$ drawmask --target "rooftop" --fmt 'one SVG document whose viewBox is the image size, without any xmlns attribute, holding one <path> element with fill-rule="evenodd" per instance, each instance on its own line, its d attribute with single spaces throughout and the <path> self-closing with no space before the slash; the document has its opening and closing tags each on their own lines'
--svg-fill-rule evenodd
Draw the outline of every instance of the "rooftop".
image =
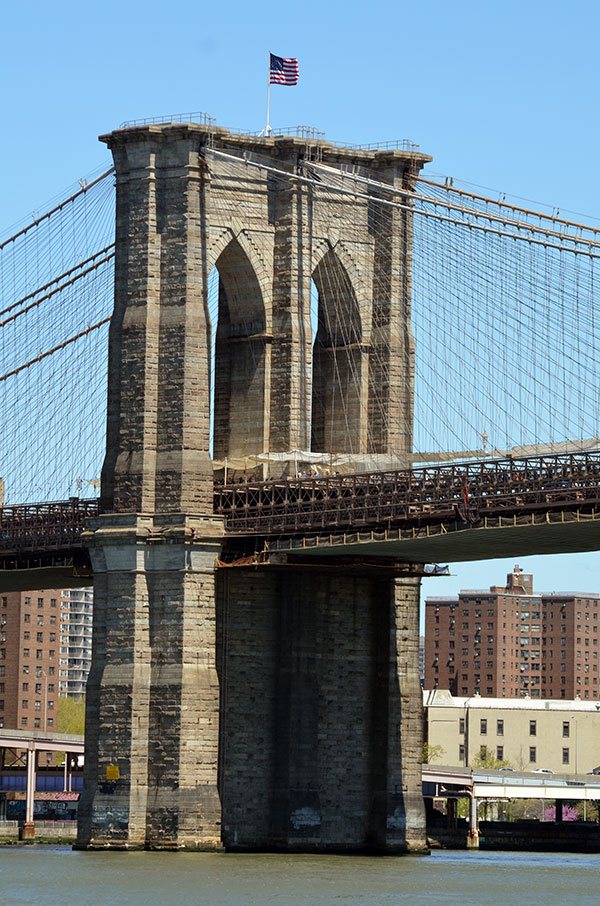
<svg viewBox="0 0 600 906">
<path fill-rule="evenodd" d="M 555 711 L 600 712 L 600 700 L 585 701 L 577 699 L 573 700 L 559 699 L 532 699 L 527 697 L 519 698 L 489 698 L 477 695 L 464 697 L 452 696 L 449 690 L 441 689 L 423 690 L 423 702 L 425 707 L 446 707 L 460 709 L 473 708 L 495 710 L 514 710 Z"/>
</svg>

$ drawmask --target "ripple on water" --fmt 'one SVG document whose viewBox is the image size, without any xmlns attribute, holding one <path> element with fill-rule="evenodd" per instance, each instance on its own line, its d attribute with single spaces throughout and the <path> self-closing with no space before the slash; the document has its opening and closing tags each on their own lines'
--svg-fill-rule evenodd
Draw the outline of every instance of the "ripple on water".
<svg viewBox="0 0 600 906">
<path fill-rule="evenodd" d="M 277 903 L 291 906 L 387 906 L 391 904 L 481 906 L 562 906 L 569 901 L 584 905 L 600 902 L 596 888 L 600 856 L 570 854 L 459 852 L 434 852 L 431 857 L 367 857 L 145 853 L 75 853 L 66 847 L 1 847 L 0 852 L 0 903 L 4 906 L 160 906 L 195 904 L 199 906 L 269 906 Z"/>
</svg>

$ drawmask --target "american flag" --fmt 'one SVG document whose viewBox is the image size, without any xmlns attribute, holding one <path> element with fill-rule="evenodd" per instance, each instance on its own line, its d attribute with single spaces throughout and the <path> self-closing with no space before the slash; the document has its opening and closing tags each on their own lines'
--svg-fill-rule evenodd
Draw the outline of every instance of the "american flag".
<svg viewBox="0 0 600 906">
<path fill-rule="evenodd" d="M 271 53 L 270 56 L 270 61 L 269 84 L 278 84 L 292 86 L 298 84 L 299 72 L 298 60 L 295 58 L 285 58 L 277 56 Z"/>
</svg>

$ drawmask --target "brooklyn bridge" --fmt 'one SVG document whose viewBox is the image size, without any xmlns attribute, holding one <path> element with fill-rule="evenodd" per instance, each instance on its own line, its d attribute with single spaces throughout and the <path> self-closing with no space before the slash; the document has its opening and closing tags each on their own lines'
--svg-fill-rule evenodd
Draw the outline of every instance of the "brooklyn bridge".
<svg viewBox="0 0 600 906">
<path fill-rule="evenodd" d="M 399 852 L 425 849 L 425 828 L 420 786 L 422 727 L 418 659 L 419 580 L 445 562 L 532 553 L 596 550 L 600 547 L 600 408 L 595 269 L 600 253 L 599 229 L 425 176 L 431 158 L 407 141 L 364 147 L 338 146 L 306 126 L 263 137 L 220 128 L 205 115 L 126 124 L 103 138 L 115 160 L 0 242 L 0 404 L 5 428 L 2 460 L 5 500 L 0 513 L 0 589 L 95 584 L 94 649 L 87 696 L 85 789 L 80 808 L 78 845 L 83 848 L 205 848 Z"/>
</svg>

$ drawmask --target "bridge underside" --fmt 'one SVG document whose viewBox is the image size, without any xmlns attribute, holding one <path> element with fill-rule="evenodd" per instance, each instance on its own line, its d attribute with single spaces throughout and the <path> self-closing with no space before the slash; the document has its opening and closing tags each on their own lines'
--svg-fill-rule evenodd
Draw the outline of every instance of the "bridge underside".
<svg viewBox="0 0 600 906">
<path fill-rule="evenodd" d="M 272 542 L 269 546 L 271 552 L 290 552 L 306 558 L 347 556 L 360 558 L 381 557 L 409 563 L 467 562 L 488 559 L 530 555 L 585 552 L 600 550 L 600 512 L 563 511 L 556 513 L 543 513 L 521 517 L 501 517 L 478 526 L 465 527 L 464 523 L 439 524 L 404 530 L 399 528 L 379 531 L 321 535 L 310 538 L 292 538 Z"/>
<path fill-rule="evenodd" d="M 266 561 L 276 562 L 278 554 L 293 554 L 295 558 L 356 558 L 365 563 L 371 559 L 388 559 L 399 564 L 425 564 L 467 562 L 488 559 L 562 553 L 591 552 L 600 550 L 600 512 L 564 511 L 544 512 L 533 515 L 502 517 L 474 526 L 456 522 L 431 525 L 408 529 L 396 528 L 279 539 L 268 543 L 269 556 Z M 88 552 L 82 549 L 77 551 L 57 552 L 51 556 L 34 553 L 7 556 L 0 561 L 0 593 L 38 589 L 92 586 L 93 578 Z M 225 536 L 224 551 L 231 549 L 232 539 Z M 247 565 L 255 566 L 250 557 Z"/>
<path fill-rule="evenodd" d="M 50 557 L 43 554 L 32 554 L 13 556 L 0 559 L 0 593 L 20 592 L 35 589 L 79 588 L 93 585 L 93 578 L 89 556 L 85 550 L 81 549 L 74 554 L 70 552 L 60 552 Z"/>
</svg>

